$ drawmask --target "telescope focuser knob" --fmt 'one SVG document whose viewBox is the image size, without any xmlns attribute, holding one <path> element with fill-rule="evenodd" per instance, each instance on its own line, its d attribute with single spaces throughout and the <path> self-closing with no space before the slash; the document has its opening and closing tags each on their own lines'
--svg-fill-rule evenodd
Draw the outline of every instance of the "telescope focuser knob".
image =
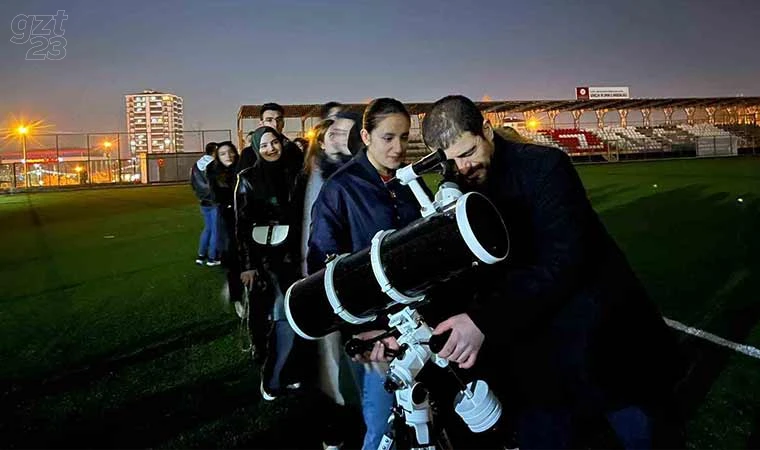
<svg viewBox="0 0 760 450">
<path fill-rule="evenodd" d="M 431 351 L 436 354 L 442 350 L 451 334 L 452 330 L 449 330 L 439 335 L 432 335 L 428 342 L 428 345 Z"/>
</svg>

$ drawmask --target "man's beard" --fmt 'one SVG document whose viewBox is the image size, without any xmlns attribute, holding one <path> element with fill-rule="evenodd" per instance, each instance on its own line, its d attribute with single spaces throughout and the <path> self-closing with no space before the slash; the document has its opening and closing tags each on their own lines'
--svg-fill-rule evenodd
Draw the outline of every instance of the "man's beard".
<svg viewBox="0 0 760 450">
<path fill-rule="evenodd" d="M 477 178 L 471 178 L 459 172 L 455 169 L 444 171 L 442 182 L 447 181 L 455 183 L 466 191 L 474 191 L 479 192 L 485 189 L 486 184 L 485 180 L 481 180 Z"/>
<path fill-rule="evenodd" d="M 334 156 L 334 158 L 327 157 L 327 155 L 323 152 L 318 155 L 318 164 L 323 177 L 325 179 L 329 178 L 336 171 L 346 163 L 351 160 L 352 156 L 341 153 Z"/>
</svg>

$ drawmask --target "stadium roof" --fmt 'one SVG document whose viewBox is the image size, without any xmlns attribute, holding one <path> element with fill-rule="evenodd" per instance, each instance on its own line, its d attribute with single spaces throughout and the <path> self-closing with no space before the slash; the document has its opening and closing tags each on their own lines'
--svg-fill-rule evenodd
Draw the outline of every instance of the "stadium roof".
<svg viewBox="0 0 760 450">
<path fill-rule="evenodd" d="M 607 100 L 511 100 L 480 102 L 475 102 L 481 110 L 488 113 L 495 112 L 513 112 L 557 110 L 561 112 L 578 110 L 621 109 L 663 108 L 670 107 L 674 108 L 695 107 L 713 107 L 717 108 L 736 107 L 760 106 L 760 97 L 720 97 L 718 98 L 666 98 Z M 323 104 L 293 104 L 282 105 L 285 111 L 285 117 L 318 117 Z M 261 105 L 242 105 L 238 114 L 240 119 L 259 119 Z M 432 107 L 433 102 L 426 103 L 404 103 L 411 114 L 426 113 Z M 366 103 L 343 104 L 349 110 L 361 113 L 366 108 Z"/>
</svg>

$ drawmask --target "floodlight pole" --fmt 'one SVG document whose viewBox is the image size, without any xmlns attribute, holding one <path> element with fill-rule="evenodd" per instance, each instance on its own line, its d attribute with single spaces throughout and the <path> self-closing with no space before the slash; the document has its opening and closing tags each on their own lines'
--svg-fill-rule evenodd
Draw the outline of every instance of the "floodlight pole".
<svg viewBox="0 0 760 450">
<path fill-rule="evenodd" d="M 22 154 L 24 170 L 24 178 L 25 182 L 24 183 L 26 188 L 29 188 L 28 169 L 26 145 L 26 135 L 25 133 L 21 135 L 22 141 Z"/>
</svg>

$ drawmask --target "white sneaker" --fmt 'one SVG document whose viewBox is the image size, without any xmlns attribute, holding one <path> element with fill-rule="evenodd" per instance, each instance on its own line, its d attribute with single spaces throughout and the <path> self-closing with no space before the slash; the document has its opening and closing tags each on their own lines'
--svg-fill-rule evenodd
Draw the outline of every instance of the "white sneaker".
<svg viewBox="0 0 760 450">
<path fill-rule="evenodd" d="M 299 382 L 294 382 L 296 383 L 289 384 L 285 387 L 288 389 L 292 390 L 296 390 L 301 388 L 301 383 Z"/>
<path fill-rule="evenodd" d="M 218 266 L 222 263 L 218 260 L 209 260 L 206 262 L 206 266 L 212 267 L 213 266 Z"/>
<path fill-rule="evenodd" d="M 322 447 L 325 450 L 340 450 L 342 446 L 338 445 L 329 445 L 323 442 Z"/>
<path fill-rule="evenodd" d="M 234 302 L 233 302 L 236 314 L 241 319 L 245 317 L 245 306 L 242 301 L 236 301 Z"/>
<path fill-rule="evenodd" d="M 272 401 L 276 399 L 277 397 L 267 392 L 264 387 L 264 384 L 263 379 L 260 384 L 260 392 L 262 396 L 262 398 L 266 401 Z"/>
</svg>

